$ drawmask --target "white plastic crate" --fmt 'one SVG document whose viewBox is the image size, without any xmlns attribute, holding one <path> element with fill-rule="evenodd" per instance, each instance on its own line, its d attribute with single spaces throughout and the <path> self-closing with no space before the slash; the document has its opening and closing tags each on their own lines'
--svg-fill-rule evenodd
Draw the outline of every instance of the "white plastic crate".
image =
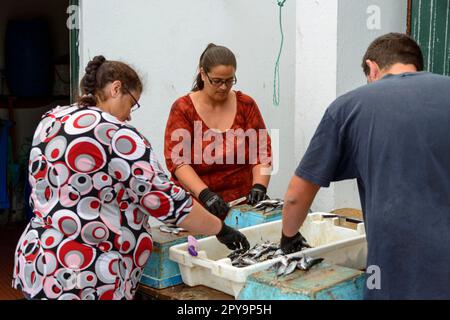
<svg viewBox="0 0 450 320">
<path fill-rule="evenodd" d="M 193 257 L 187 251 L 188 243 L 172 246 L 169 252 L 170 259 L 178 263 L 184 283 L 190 286 L 204 285 L 237 297 L 245 283 L 248 276 L 253 273 L 265 270 L 275 263 L 281 260 L 281 258 L 273 259 L 242 268 L 232 267 L 230 259 L 226 257 L 232 252 L 217 240 L 215 236 L 199 240 L 199 256 Z M 322 213 L 313 213 L 308 215 L 300 231 L 312 247 L 289 255 L 290 257 L 306 255 L 314 257 L 321 257 L 330 263 L 357 269 L 365 269 L 367 253 L 367 246 L 363 222 L 357 225 L 357 230 L 350 229 L 338 226 L 338 218 L 323 218 Z M 276 221 L 241 229 L 240 231 L 247 236 L 251 246 L 267 241 L 279 242 L 281 234 L 282 221 Z"/>
</svg>

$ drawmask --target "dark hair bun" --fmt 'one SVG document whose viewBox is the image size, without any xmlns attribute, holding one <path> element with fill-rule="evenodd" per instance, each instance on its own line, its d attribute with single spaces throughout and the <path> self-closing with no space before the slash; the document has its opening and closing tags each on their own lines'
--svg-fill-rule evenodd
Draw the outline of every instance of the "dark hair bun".
<svg viewBox="0 0 450 320">
<path fill-rule="evenodd" d="M 83 83 L 86 93 L 93 93 L 95 92 L 97 71 L 106 60 L 104 56 L 100 55 L 95 57 L 90 61 L 85 69 L 86 74 L 84 78 Z"/>
</svg>

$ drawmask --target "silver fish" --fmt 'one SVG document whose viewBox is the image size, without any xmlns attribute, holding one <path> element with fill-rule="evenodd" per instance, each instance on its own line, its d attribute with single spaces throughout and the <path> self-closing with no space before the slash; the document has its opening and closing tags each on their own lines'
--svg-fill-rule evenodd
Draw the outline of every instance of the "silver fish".
<svg viewBox="0 0 450 320">
<path fill-rule="evenodd" d="M 269 207 L 278 207 L 283 206 L 284 202 L 283 200 L 275 199 L 267 199 L 269 200 L 265 200 L 261 201 L 254 206 L 255 209 L 261 209 Z"/>
<path fill-rule="evenodd" d="M 295 271 L 295 270 L 297 267 L 297 261 L 291 261 L 288 266 L 287 266 L 283 275 L 284 276 L 288 275 Z"/>
<path fill-rule="evenodd" d="M 287 266 L 285 264 L 281 263 L 277 270 L 276 274 L 278 278 L 279 277 L 281 276 L 285 273 Z"/>
<path fill-rule="evenodd" d="M 263 249 L 256 254 L 255 254 L 253 258 L 256 259 L 260 258 L 261 257 L 267 253 L 269 253 L 271 251 L 270 248 L 263 248 Z"/>
<path fill-rule="evenodd" d="M 257 262 L 257 261 L 251 258 L 248 258 L 246 257 L 241 259 L 242 263 L 250 265 L 256 264 Z"/>
<path fill-rule="evenodd" d="M 273 254 L 276 256 L 282 255 L 285 253 L 280 249 L 279 249 Z"/>
<path fill-rule="evenodd" d="M 310 269 L 315 265 L 318 264 L 324 260 L 323 258 L 314 258 L 306 256 L 305 256 L 298 262 L 297 267 L 301 270 L 306 271 Z"/>
<path fill-rule="evenodd" d="M 169 227 L 165 225 L 161 225 L 159 228 L 160 231 L 163 232 L 168 233 L 172 233 L 172 228 Z"/>
</svg>

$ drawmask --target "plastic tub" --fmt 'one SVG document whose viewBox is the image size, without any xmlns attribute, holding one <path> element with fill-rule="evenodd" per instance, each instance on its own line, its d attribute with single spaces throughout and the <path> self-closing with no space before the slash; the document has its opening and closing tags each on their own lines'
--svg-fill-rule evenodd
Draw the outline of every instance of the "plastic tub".
<svg viewBox="0 0 450 320">
<path fill-rule="evenodd" d="M 245 283 L 248 276 L 253 273 L 265 270 L 282 259 L 280 258 L 273 259 L 242 268 L 232 267 L 230 258 L 226 258 L 231 251 L 221 243 L 214 236 L 199 240 L 199 257 L 192 257 L 187 251 L 187 243 L 171 246 L 169 253 L 170 259 L 178 263 L 184 283 L 190 286 L 204 285 L 237 297 Z M 363 223 L 358 224 L 356 231 L 336 225 L 339 223 L 338 218 L 323 218 L 321 213 L 313 213 L 308 215 L 300 231 L 312 247 L 290 255 L 292 257 L 306 255 L 314 257 L 322 257 L 328 262 L 350 268 L 359 269 L 365 269 L 367 253 L 367 246 Z M 251 245 L 268 241 L 279 243 L 282 221 L 274 221 L 239 230 L 246 235 Z"/>
</svg>

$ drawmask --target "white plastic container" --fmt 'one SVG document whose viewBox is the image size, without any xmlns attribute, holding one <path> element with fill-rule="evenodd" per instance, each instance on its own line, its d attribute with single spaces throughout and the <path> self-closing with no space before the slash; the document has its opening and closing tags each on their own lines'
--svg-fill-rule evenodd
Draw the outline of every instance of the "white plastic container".
<svg viewBox="0 0 450 320">
<path fill-rule="evenodd" d="M 232 252 L 213 236 L 199 240 L 199 256 L 193 257 L 187 251 L 187 243 L 171 246 L 169 253 L 170 259 L 178 263 L 184 283 L 190 286 L 204 285 L 237 297 L 250 274 L 268 269 L 273 264 L 281 260 L 281 258 L 273 259 L 242 268 L 232 267 L 230 259 L 226 257 Z M 351 268 L 360 269 L 365 269 L 367 253 L 367 246 L 363 222 L 357 225 L 357 230 L 350 229 L 338 226 L 338 218 L 323 218 L 321 213 L 313 213 L 308 215 L 300 231 L 313 248 L 308 249 L 289 255 L 290 257 L 306 255 L 314 257 L 320 257 L 331 263 Z M 249 241 L 251 246 L 268 241 L 279 243 L 282 224 L 280 220 L 241 229 L 240 231 L 245 234 Z"/>
</svg>

